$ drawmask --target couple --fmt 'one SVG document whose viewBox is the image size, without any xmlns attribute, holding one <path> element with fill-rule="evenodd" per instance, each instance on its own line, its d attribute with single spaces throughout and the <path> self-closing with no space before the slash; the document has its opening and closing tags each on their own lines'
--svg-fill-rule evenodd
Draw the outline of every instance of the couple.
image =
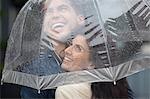
<svg viewBox="0 0 150 99">
<path fill-rule="evenodd" d="M 87 39 L 83 33 L 78 33 L 70 34 L 74 30 L 79 27 L 83 27 L 87 18 L 83 15 L 81 11 L 77 10 L 78 7 L 74 4 L 77 2 L 72 2 L 77 0 L 52 0 L 48 2 L 45 3 L 47 4 L 46 9 L 46 13 L 44 19 L 44 23 L 43 30 L 51 39 L 53 43 L 56 53 L 62 57 L 63 57 L 63 62 L 62 60 L 61 68 L 65 70 L 66 71 L 76 71 L 88 69 L 94 69 L 95 65 L 93 64 L 91 55 L 90 50 L 89 43 Z M 125 79 L 124 79 L 117 83 L 119 84 L 115 86 L 114 87 L 113 83 L 91 83 L 93 84 L 88 83 L 84 83 L 67 85 L 61 86 L 56 89 L 55 98 L 58 99 L 90 99 L 111 98 L 128 98 L 128 85 Z M 71 42 L 71 45 L 65 46 L 68 39 L 70 39 L 70 35 L 73 35 Z M 61 53 L 63 50 L 65 54 L 61 55 Z M 100 30 L 96 31 L 97 32 Z"/>
<path fill-rule="evenodd" d="M 87 18 L 82 14 L 81 10 L 78 10 L 76 5 L 77 1 L 75 0 L 46 0 L 44 5 L 44 9 L 45 13 L 43 24 L 43 33 L 46 33 L 51 40 L 56 54 L 60 59 L 63 58 L 62 60 L 61 68 L 65 70 L 66 71 L 74 71 L 88 69 L 92 69 L 95 67 L 92 61 L 91 60 L 90 50 L 88 42 L 85 37 L 82 33 L 75 33 L 73 39 L 71 40 L 72 44 L 69 46 L 66 45 L 67 40 L 70 39 L 70 38 L 72 31 L 79 27 L 85 26 L 85 22 Z M 119 84 L 115 86 L 114 87 L 112 83 L 95 83 L 89 84 L 91 83 L 86 83 L 67 85 L 61 86 L 56 89 L 55 98 L 58 99 L 81 99 L 110 98 L 118 97 L 119 98 L 127 98 L 128 96 L 127 91 L 127 84 L 126 80 L 122 80 Z M 40 94 L 35 98 L 52 98 L 52 97 L 48 95 L 52 94 L 54 94 L 49 91 L 41 91 L 41 96 Z M 36 95 L 36 93 L 34 93 L 30 96 L 28 97 L 29 94 L 28 90 L 22 90 L 22 98 L 26 99 L 33 98 L 32 96 Z M 113 93 L 114 89 L 117 92 Z M 62 53 L 64 52 L 65 54 Z"/>
<path fill-rule="evenodd" d="M 33 61 L 31 65 L 27 65 L 26 67 L 22 69 L 22 72 L 26 72 L 28 73 L 44 75 L 51 74 L 55 74 L 63 68 L 66 71 L 73 71 L 78 70 L 87 69 L 88 59 L 90 55 L 89 54 L 88 45 L 86 40 L 84 36 L 75 34 L 76 37 L 74 39 L 71 46 L 66 46 L 66 43 L 69 38 L 70 33 L 76 28 L 80 26 L 83 26 L 85 22 L 85 18 L 81 12 L 81 11 L 76 9 L 79 7 L 74 3 L 79 3 L 75 0 L 47 0 L 44 2 L 44 6 L 42 11 L 44 11 L 44 17 L 43 24 L 42 33 L 48 35 L 48 36 L 52 42 L 52 44 L 55 50 L 54 54 L 51 50 L 43 56 L 43 58 L 35 59 L 35 61 Z M 25 99 L 34 98 L 53 98 L 54 92 L 52 89 L 42 91 L 42 89 L 40 94 L 38 94 L 36 90 L 25 87 L 21 87 L 21 98 Z M 56 56 L 60 58 L 57 59 L 63 60 L 61 67 L 59 66 L 58 62 L 55 61 Z M 47 59 L 47 54 L 50 54 L 51 57 Z M 42 39 L 46 39 L 49 40 L 49 39 L 43 37 Z M 77 42 L 77 41 L 81 41 L 82 42 Z M 65 51 L 65 57 L 64 54 L 63 54 Z M 39 70 L 40 67 L 40 72 Z"/>
<path fill-rule="evenodd" d="M 73 40 L 71 40 L 72 44 L 70 46 L 66 45 L 66 44 L 70 38 L 71 33 L 75 31 L 72 31 L 79 27 L 85 25 L 85 17 L 77 10 L 77 6 L 75 9 L 75 4 L 73 4 L 73 0 L 53 0 L 45 3 L 49 4 L 51 5 L 46 5 L 46 13 L 44 19 L 43 29 L 44 33 L 46 33 L 51 40 L 55 50 L 57 54 L 63 58 L 62 67 L 64 70 L 69 71 L 81 70 L 89 68 L 89 69 L 94 67 L 87 65 L 91 64 L 90 59 L 90 50 L 88 44 L 85 37 L 81 34 L 75 34 L 74 32 L 74 36 Z M 65 54 L 65 55 L 61 53 L 64 52 Z"/>
<path fill-rule="evenodd" d="M 68 33 L 72 33 L 73 30 L 78 27 L 84 25 L 85 21 L 85 17 L 79 11 L 75 10 L 78 7 L 74 8 L 75 4 L 73 6 L 73 1 L 65 0 L 53 0 L 49 3 L 51 4 L 47 6 L 46 13 L 44 19 L 44 23 L 43 30 L 45 34 L 46 32 L 53 41 L 53 45 L 56 50 L 55 50 L 58 55 L 62 55 L 59 53 L 64 50 L 65 55 L 60 57 L 64 57 L 61 66 L 61 68 L 65 70 L 66 71 L 74 71 L 86 69 L 90 69 L 94 68 L 90 59 L 90 51 L 87 40 L 86 39 L 83 35 L 77 34 L 75 36 L 71 42 L 71 46 L 70 44 L 66 49 L 65 46 L 64 46 L 67 39 L 70 39 L 68 35 L 71 35 Z M 75 98 L 82 99 L 91 99 L 91 91 L 90 84 L 86 83 L 79 84 L 67 85 L 59 87 L 56 89 L 55 98 L 58 99 L 71 99 Z M 75 95 L 74 91 L 77 94 L 72 97 L 71 93 L 74 93 Z M 67 92 L 68 89 L 69 92 Z"/>
</svg>

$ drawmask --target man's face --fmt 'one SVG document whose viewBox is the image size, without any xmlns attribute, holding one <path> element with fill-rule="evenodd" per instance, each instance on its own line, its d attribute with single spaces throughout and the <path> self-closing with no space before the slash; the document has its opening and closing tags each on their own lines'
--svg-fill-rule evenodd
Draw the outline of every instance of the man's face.
<svg viewBox="0 0 150 99">
<path fill-rule="evenodd" d="M 60 41 L 64 41 L 70 32 L 78 26 L 82 24 L 83 18 L 82 16 L 78 15 L 77 14 L 71 5 L 69 0 L 52 0 L 47 7 L 47 8 L 44 20 L 44 32 L 48 33 L 48 35 L 52 38 Z"/>
<path fill-rule="evenodd" d="M 74 38 L 72 42 L 72 45 L 65 49 L 65 55 L 62 65 L 61 65 L 64 70 L 69 71 L 74 71 L 79 70 L 88 69 L 88 68 L 90 64 L 90 58 L 89 47 L 88 45 L 85 37 L 80 35 L 76 35 L 78 36 Z"/>
</svg>

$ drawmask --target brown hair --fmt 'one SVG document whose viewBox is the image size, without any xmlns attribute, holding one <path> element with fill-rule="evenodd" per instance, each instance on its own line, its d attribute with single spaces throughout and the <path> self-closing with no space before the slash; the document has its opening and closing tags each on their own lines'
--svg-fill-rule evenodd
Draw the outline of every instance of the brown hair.
<svg viewBox="0 0 150 99">
<path fill-rule="evenodd" d="M 78 0 L 67 0 L 71 3 L 70 4 L 73 8 L 77 14 L 83 14 L 83 12 L 80 8 L 81 6 L 82 5 L 78 3 Z M 49 5 L 52 0 L 44 0 L 43 7 L 44 10 L 46 10 L 48 5 Z"/>
<path fill-rule="evenodd" d="M 128 98 L 128 88 L 129 86 L 126 80 L 126 78 L 120 80 L 118 81 L 117 82 L 115 86 L 113 82 L 95 82 L 91 84 L 92 98 L 93 99 L 123 99 L 121 98 L 126 99 Z"/>
</svg>

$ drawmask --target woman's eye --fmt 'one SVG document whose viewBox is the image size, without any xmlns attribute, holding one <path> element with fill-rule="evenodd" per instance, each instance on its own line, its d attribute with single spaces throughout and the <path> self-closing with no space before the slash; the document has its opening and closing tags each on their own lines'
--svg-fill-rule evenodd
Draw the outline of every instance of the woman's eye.
<svg viewBox="0 0 150 99">
<path fill-rule="evenodd" d="M 83 50 L 81 46 L 77 45 L 75 45 L 75 50 L 78 52 L 82 52 Z"/>
<path fill-rule="evenodd" d="M 72 41 L 69 40 L 66 42 L 67 46 L 71 46 L 72 45 Z"/>
</svg>

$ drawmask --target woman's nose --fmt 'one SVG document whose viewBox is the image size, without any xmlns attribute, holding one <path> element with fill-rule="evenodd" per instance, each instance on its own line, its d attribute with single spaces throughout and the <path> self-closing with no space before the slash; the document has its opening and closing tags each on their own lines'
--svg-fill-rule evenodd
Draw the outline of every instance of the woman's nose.
<svg viewBox="0 0 150 99">
<path fill-rule="evenodd" d="M 71 55 L 72 53 L 72 46 L 71 46 L 65 49 L 65 55 Z"/>
</svg>

